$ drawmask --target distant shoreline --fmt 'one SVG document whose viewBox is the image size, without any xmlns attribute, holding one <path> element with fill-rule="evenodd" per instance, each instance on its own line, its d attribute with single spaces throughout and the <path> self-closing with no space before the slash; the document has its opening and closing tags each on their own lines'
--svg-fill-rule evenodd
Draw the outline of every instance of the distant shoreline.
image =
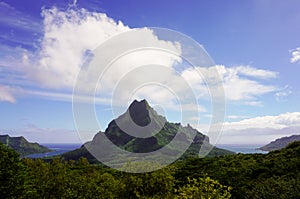
<svg viewBox="0 0 300 199">
<path fill-rule="evenodd" d="M 65 144 L 59 143 L 60 144 L 52 143 L 44 143 L 40 145 L 42 145 L 47 147 L 50 149 L 55 150 L 51 152 L 36 154 L 32 154 L 25 157 L 30 158 L 37 158 L 50 157 L 60 155 L 66 152 L 74 150 L 81 147 L 83 145 L 80 143 L 69 143 Z M 229 150 L 236 153 L 250 154 L 257 153 L 264 154 L 268 153 L 268 152 L 256 149 L 258 148 L 262 145 L 252 145 L 232 144 L 218 144 L 215 146 L 224 149 Z"/>
<path fill-rule="evenodd" d="M 43 153 L 31 154 L 25 157 L 28 158 L 38 158 L 51 157 L 60 155 L 69 151 L 71 151 L 81 147 L 83 145 L 80 143 L 75 144 L 71 143 L 64 144 L 60 143 L 58 144 L 52 143 L 44 143 L 40 145 L 42 145 L 54 151 Z"/>
<path fill-rule="evenodd" d="M 236 153 L 251 154 L 257 153 L 264 154 L 269 153 L 266 151 L 264 151 L 257 149 L 263 145 L 258 145 L 242 144 L 217 144 L 216 146 L 220 148 L 221 148 L 232 151 Z"/>
</svg>

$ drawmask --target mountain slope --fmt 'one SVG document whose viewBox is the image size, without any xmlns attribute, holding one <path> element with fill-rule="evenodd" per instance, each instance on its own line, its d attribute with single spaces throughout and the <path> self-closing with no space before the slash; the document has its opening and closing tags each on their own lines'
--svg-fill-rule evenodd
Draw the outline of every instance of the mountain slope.
<svg viewBox="0 0 300 199">
<path fill-rule="evenodd" d="M 275 140 L 270 143 L 259 148 L 261 150 L 265 151 L 269 151 L 278 150 L 284 148 L 289 144 L 295 141 L 300 141 L 300 135 L 294 135 L 287 137 L 283 137 Z"/>
<path fill-rule="evenodd" d="M 184 127 L 179 123 L 172 123 L 167 121 L 165 117 L 158 115 L 156 111 L 150 106 L 146 100 L 143 100 L 139 102 L 135 100 L 130 105 L 126 112 L 114 120 L 110 122 L 105 132 L 98 132 L 94 137 L 92 141 L 86 143 L 79 149 L 63 154 L 63 157 L 67 159 L 78 159 L 83 156 L 87 158 L 92 162 L 96 161 L 87 149 L 94 149 L 101 145 L 107 144 L 103 139 L 104 135 L 116 146 L 127 151 L 135 153 L 148 153 L 163 149 L 161 153 L 165 157 L 176 154 L 186 145 L 189 146 L 181 158 L 193 157 L 197 156 L 201 147 L 208 150 L 212 147 L 212 151 L 207 156 L 213 156 L 233 154 L 232 152 L 214 147 L 209 143 L 209 138 L 189 125 Z M 130 132 L 130 135 L 125 132 Z M 119 155 L 117 152 L 115 156 Z M 189 143 L 193 143 L 190 146 Z"/>
<path fill-rule="evenodd" d="M 25 156 L 30 154 L 41 153 L 50 152 L 51 150 L 46 147 L 43 146 L 38 144 L 39 143 L 31 143 L 27 141 L 24 137 L 11 137 L 8 135 L 0 135 L 0 142 L 1 142 L 6 145 L 18 152 L 21 156 Z"/>
</svg>

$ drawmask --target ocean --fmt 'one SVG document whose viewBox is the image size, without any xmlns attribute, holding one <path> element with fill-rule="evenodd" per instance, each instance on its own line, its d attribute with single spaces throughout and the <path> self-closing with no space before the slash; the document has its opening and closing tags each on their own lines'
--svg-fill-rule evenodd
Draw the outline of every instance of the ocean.
<svg viewBox="0 0 300 199">
<path fill-rule="evenodd" d="M 236 145 L 224 144 L 220 144 L 218 145 L 217 143 L 216 147 L 217 147 L 228 150 L 232 151 L 236 153 L 250 154 L 257 153 L 265 154 L 269 152 L 266 151 L 258 150 L 257 148 L 261 147 L 263 145 L 242 145 L 234 144 Z"/>
<path fill-rule="evenodd" d="M 83 145 L 81 144 L 41 144 L 44 146 L 54 151 L 50 152 L 34 154 L 32 154 L 25 157 L 29 158 L 41 158 L 55 156 L 60 155 L 66 152 L 74 150 L 79 148 Z"/>
<path fill-rule="evenodd" d="M 82 144 L 41 144 L 55 151 L 45 153 L 33 154 L 26 156 L 28 158 L 41 158 L 55 156 L 60 155 L 66 152 L 74 150 L 80 148 Z M 257 153 L 262 153 L 264 154 L 268 152 L 257 150 L 260 146 L 254 145 L 239 145 L 219 144 L 221 145 L 216 145 L 217 147 L 235 152 L 236 153 L 250 154 Z"/>
</svg>

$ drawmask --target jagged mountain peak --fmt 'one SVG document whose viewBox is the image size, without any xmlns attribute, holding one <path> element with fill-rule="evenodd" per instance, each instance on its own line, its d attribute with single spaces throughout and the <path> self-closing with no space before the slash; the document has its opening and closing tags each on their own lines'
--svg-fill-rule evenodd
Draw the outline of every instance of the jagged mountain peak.
<svg viewBox="0 0 300 199">
<path fill-rule="evenodd" d="M 140 101 L 134 100 L 129 106 L 125 113 L 121 115 L 117 118 L 111 121 L 104 133 L 113 143 L 121 148 L 134 152 L 148 152 L 157 150 L 166 145 L 171 141 L 180 129 L 181 133 L 180 138 L 182 142 L 187 142 L 190 140 L 189 135 L 197 135 L 194 139 L 196 148 L 200 149 L 199 148 L 203 142 L 209 144 L 209 140 L 207 136 L 204 135 L 189 125 L 187 127 L 183 127 L 180 123 L 172 123 L 167 121 L 165 117 L 160 115 L 150 106 L 148 102 L 145 99 Z M 143 135 L 149 135 L 144 137 Z"/>
<path fill-rule="evenodd" d="M 148 125 L 151 121 L 151 118 L 154 114 L 153 115 L 153 110 L 150 106 L 148 102 L 144 99 L 140 101 L 135 100 L 131 103 L 127 111 L 130 115 L 131 119 L 138 125 L 140 126 L 144 126 Z M 150 115 L 151 113 L 151 116 Z"/>
<path fill-rule="evenodd" d="M 139 107 L 144 108 L 148 110 L 150 108 L 151 108 L 147 100 L 145 99 L 139 101 L 135 99 L 129 106 L 129 109 L 135 108 Z"/>
<path fill-rule="evenodd" d="M 87 149 L 97 151 L 98 146 L 102 146 L 107 144 L 107 141 L 103 140 L 103 134 L 116 146 L 124 150 L 135 153 L 149 153 L 160 149 L 166 147 L 161 156 L 168 156 L 177 154 L 178 150 L 175 146 L 179 147 L 187 143 L 191 143 L 190 147 L 185 152 L 182 158 L 198 156 L 199 150 L 203 146 L 209 149 L 210 144 L 208 136 L 203 134 L 189 125 L 184 127 L 179 123 L 174 123 L 167 121 L 166 117 L 159 115 L 150 105 L 145 99 L 140 101 L 136 100 L 133 101 L 125 112 L 117 118 L 111 121 L 104 132 L 98 132 L 94 137 L 92 141 L 86 143 L 80 149 L 64 154 L 65 159 L 77 159 L 82 156 L 92 159 L 94 159 Z M 213 149 L 210 156 L 214 156 L 228 154 L 233 154 L 231 152 L 213 147 Z M 170 145 L 169 144 L 177 134 L 176 144 Z M 113 154 L 117 156 L 119 154 Z"/>
</svg>

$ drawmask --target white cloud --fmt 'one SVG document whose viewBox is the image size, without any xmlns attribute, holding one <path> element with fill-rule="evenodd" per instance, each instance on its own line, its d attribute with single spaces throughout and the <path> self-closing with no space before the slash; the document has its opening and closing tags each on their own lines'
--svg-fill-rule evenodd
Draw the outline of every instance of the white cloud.
<svg viewBox="0 0 300 199">
<path fill-rule="evenodd" d="M 284 88 L 275 93 L 275 97 L 276 101 L 280 102 L 281 101 L 285 101 L 285 100 L 288 96 L 292 94 L 292 93 L 291 89 L 287 84 Z"/>
<path fill-rule="evenodd" d="M 236 122 L 225 122 L 222 135 L 220 138 L 219 143 L 226 144 L 265 144 L 271 141 L 280 137 L 287 136 L 295 134 L 299 134 L 300 130 L 300 112 L 289 112 L 283 114 L 272 116 L 263 116 L 252 118 L 246 119 Z"/>
<path fill-rule="evenodd" d="M 289 113 L 290 112 L 282 114 L 275 116 L 264 116 L 258 117 L 242 120 L 238 122 L 229 123 L 225 123 L 225 129 L 228 130 L 239 130 L 247 128 L 267 128 L 280 129 L 291 126 L 298 125 L 300 126 L 300 112 L 295 112 Z"/>
<path fill-rule="evenodd" d="M 13 88 L 8 86 L 0 85 L 0 102 L 3 101 L 9 102 L 11 103 L 15 103 L 16 101 L 15 97 L 13 95 L 13 90 L 14 90 Z"/>
<path fill-rule="evenodd" d="M 13 84 L 25 86 L 29 84 L 30 86 L 39 87 L 39 89 L 47 89 L 44 91 L 31 91 L 24 88 L 23 93 L 28 93 L 53 99 L 56 96 L 60 100 L 69 100 L 70 97 L 68 93 L 72 92 L 73 85 L 81 68 L 85 65 L 91 55 L 92 51 L 109 38 L 126 31 L 131 30 L 120 21 L 116 22 L 102 13 L 90 12 L 84 9 L 77 9 L 72 7 L 65 11 L 54 8 L 42 10 L 42 15 L 44 19 L 44 34 L 41 40 L 39 48 L 37 52 L 28 51 L 20 47 L 14 48 L 10 47 L 0 46 L 7 56 L 2 58 L 0 62 L 4 76 L 0 83 Z M 162 51 L 146 50 L 140 50 L 119 58 L 109 69 L 102 82 L 102 91 L 113 90 L 117 81 L 137 66 L 148 64 L 154 64 L 171 67 L 173 63 L 181 60 L 180 58 Z M 150 29 L 144 28 L 139 30 L 145 33 L 142 39 L 155 46 L 165 49 L 170 49 L 180 54 L 180 44 L 161 40 Z M 87 90 L 92 86 L 85 84 L 81 86 Z M 14 9 L 7 4 L 3 4 L 3 7 Z M 111 96 L 107 95 L 100 98 L 108 98 Z"/>
<path fill-rule="evenodd" d="M 126 26 L 121 22 L 116 22 L 112 19 L 101 13 L 90 12 L 84 9 L 79 10 L 71 9 L 65 11 L 61 11 L 55 8 L 43 10 L 44 24 L 44 35 L 41 45 L 41 52 L 39 56 L 39 60 L 35 60 L 37 64 L 29 70 L 30 76 L 35 78 L 44 86 L 49 88 L 64 89 L 69 89 L 73 87 L 76 77 L 86 58 L 86 53 L 94 49 L 100 44 L 106 40 L 117 34 L 130 30 L 130 28 Z M 248 66 L 227 67 L 219 65 L 215 67 L 219 71 L 227 99 L 235 101 L 242 100 L 246 100 L 251 101 L 250 105 L 254 105 L 255 99 L 259 96 L 275 91 L 276 87 L 270 85 L 266 85 L 254 79 L 267 79 L 277 77 L 277 72 L 259 69 Z M 160 52 L 152 50 L 144 50 L 134 52 L 120 58 L 107 69 L 105 76 L 101 81 L 101 85 L 98 89 L 102 91 L 112 90 L 121 77 L 125 75 L 140 65 L 155 64 L 171 67 L 175 62 L 181 62 L 180 58 L 175 56 L 171 56 L 164 52 Z M 215 75 L 212 71 L 216 69 L 204 68 L 197 68 L 205 78 L 203 79 L 199 76 L 195 69 L 187 69 L 182 72 L 182 77 L 187 79 L 187 80 L 197 92 L 197 98 L 207 94 L 207 88 L 203 87 L 203 80 L 213 81 L 216 80 Z M 158 39 L 150 29 L 141 29 L 145 34 L 144 40 L 148 40 L 155 45 L 174 50 L 180 54 L 180 45 Z M 156 93 L 160 100 L 170 101 L 170 94 L 162 91 L 157 91 Z M 177 76 L 173 74 L 167 78 L 172 84 L 176 84 Z M 23 63 L 30 62 L 29 57 L 23 55 Z M 178 90 L 184 92 L 179 83 L 177 83 Z M 154 75 L 161 75 L 157 73 Z M 85 85 L 86 88 L 90 86 Z"/>
<path fill-rule="evenodd" d="M 54 8 L 43 10 L 42 15 L 44 18 L 44 34 L 41 40 L 39 52 L 29 52 L 23 49 L 18 53 L 20 57 L 16 65 L 22 63 L 23 67 L 17 67 L 18 72 L 25 72 L 25 76 L 31 84 L 42 89 L 48 89 L 44 92 L 35 91 L 35 95 L 42 96 L 49 96 L 52 100 L 56 96 L 61 100 L 69 100 L 71 91 L 78 74 L 81 69 L 88 61 L 94 49 L 108 39 L 118 34 L 131 30 L 128 26 L 123 25 L 121 21 L 117 22 L 102 13 L 91 12 L 84 9 L 79 9 L 72 7 L 65 11 Z M 171 93 L 166 89 L 153 86 L 145 87 L 143 91 L 139 91 L 135 96 L 139 98 L 147 98 L 154 104 L 158 103 L 175 108 L 177 96 L 192 97 L 187 95 L 188 86 L 183 86 L 181 78 L 184 78 L 191 86 L 193 91 L 198 99 L 204 96 L 209 97 L 209 92 L 213 92 L 217 93 L 221 83 L 225 90 L 226 99 L 233 101 L 246 101 L 245 104 L 256 106 L 261 105 L 257 98 L 267 93 L 274 92 L 277 88 L 259 81 L 277 77 L 277 73 L 272 71 L 259 69 L 248 66 L 226 67 L 218 64 L 218 66 L 207 68 L 188 68 L 183 70 L 181 74 L 169 73 L 168 74 L 159 72 L 136 75 L 122 86 L 129 89 L 133 84 L 146 76 L 164 79 L 166 82 L 165 86 L 173 89 Z M 120 57 L 108 68 L 98 87 L 98 100 L 108 102 L 111 98 L 117 83 L 128 75 L 139 66 L 143 65 L 152 64 L 165 66 L 170 68 L 176 63 L 181 63 L 181 58 L 166 52 L 148 49 L 138 50 Z M 138 31 L 143 31 L 144 35 L 142 39 L 152 44 L 163 49 L 169 49 L 179 55 L 182 54 L 180 44 L 172 42 L 161 40 L 155 35 L 153 31 L 147 28 L 143 28 Z M 119 91 L 120 102 L 123 100 L 128 100 L 128 89 Z M 90 84 L 92 82 L 83 82 L 82 87 L 87 90 L 93 88 Z M 213 90 L 208 91 L 205 85 L 205 81 L 214 85 Z M 215 70 L 219 71 L 221 82 L 217 82 Z M 183 103 L 183 107 L 187 109 L 191 109 L 189 103 Z M 89 81 L 99 77 L 88 76 Z M 206 109 L 201 107 L 201 112 Z"/>
<path fill-rule="evenodd" d="M 217 66 L 217 68 L 220 72 L 223 81 L 223 85 L 225 92 L 226 98 L 230 100 L 247 100 L 256 99 L 256 97 L 275 91 L 276 87 L 263 84 L 257 80 L 248 79 L 239 75 L 240 74 L 244 75 L 248 77 L 257 78 L 264 78 L 264 79 L 276 77 L 276 73 L 271 71 L 262 70 L 247 66 L 243 66 L 228 68 L 224 66 Z"/>
<path fill-rule="evenodd" d="M 92 56 L 93 50 L 106 40 L 118 34 L 131 30 L 129 27 L 123 25 L 122 21 L 116 22 L 102 13 L 90 12 L 84 9 L 69 9 L 66 11 L 62 11 L 55 8 L 49 9 L 45 9 L 42 14 L 44 18 L 44 35 L 41 44 L 41 53 L 38 54 L 38 59 L 34 60 L 35 54 L 31 55 L 30 54 L 22 56 L 23 63 L 28 63 L 27 70 L 28 76 L 36 80 L 41 87 L 50 89 L 65 90 L 71 91 L 80 70 Z M 132 70 L 142 65 L 152 64 L 170 67 L 176 62 L 180 62 L 181 58 L 162 51 L 142 49 L 120 57 L 108 68 L 98 88 L 99 92 L 105 93 L 105 97 L 110 98 L 115 85 L 120 79 Z M 180 55 L 180 44 L 161 40 L 149 28 L 144 28 L 137 30 L 143 32 L 143 40 L 154 46 L 164 49 L 169 49 L 176 52 Z M 99 78 L 96 71 L 94 76 L 89 72 L 88 82 L 81 82 L 83 90 L 88 91 L 94 88 L 93 82 Z M 107 49 L 108 53 L 111 50 Z M 159 73 L 154 74 L 159 76 Z M 112 48 L 116 48 L 114 45 Z"/>
<path fill-rule="evenodd" d="M 248 116 L 238 115 L 226 115 L 226 118 L 231 119 L 241 119 L 248 118 Z"/>
<path fill-rule="evenodd" d="M 128 26 L 123 25 L 122 21 L 116 22 L 102 13 L 90 12 L 84 9 L 78 9 L 72 7 L 65 11 L 54 8 L 42 10 L 42 15 L 44 19 L 44 34 L 41 40 L 38 52 L 31 52 L 21 49 L 18 52 L 18 59 L 14 57 L 5 61 L 1 64 L 6 65 L 13 60 L 18 69 L 14 69 L 16 73 L 22 71 L 27 78 L 33 83 L 32 85 L 39 88 L 35 91 L 24 88 L 21 93 L 52 100 L 55 99 L 69 102 L 72 98 L 71 94 L 74 83 L 81 68 L 85 66 L 92 55 L 93 50 L 97 48 L 100 44 L 118 34 L 131 30 Z M 182 58 L 163 51 L 147 49 L 142 49 L 120 57 L 107 69 L 98 90 L 101 95 L 96 98 L 96 103 L 102 103 L 109 104 L 116 85 L 118 81 L 139 66 L 149 64 L 170 67 L 176 62 L 180 62 Z M 153 31 L 147 28 L 142 28 L 138 31 L 143 32 L 143 36 L 142 40 L 160 49 L 167 49 L 180 55 L 181 51 L 180 44 L 167 41 L 161 40 L 155 35 Z M 148 98 L 154 102 L 160 100 L 160 104 L 170 105 L 175 108 L 175 104 L 170 104 L 170 100 L 175 98 L 169 92 L 149 86 L 141 97 Z M 79 97 L 83 101 L 87 101 L 92 97 L 89 95 L 85 96 L 85 91 L 92 89 L 94 85 L 89 84 L 100 77 L 93 77 L 89 73 L 88 82 L 82 82 L 83 94 Z M 179 90 L 182 89 L 180 82 L 176 82 L 176 76 L 170 74 L 169 78 L 157 71 L 147 76 L 160 76 L 166 79 L 170 79 L 172 84 Z M 127 82 L 123 86 L 128 87 L 137 80 L 138 76 L 134 76 L 131 82 Z M 118 100 L 123 103 L 124 96 Z M 144 78 L 145 74 L 141 74 L 140 78 Z M 128 89 L 123 92 L 129 93 Z M 157 95 L 152 95 L 154 91 Z M 205 109 L 199 106 L 203 110 Z"/>
<path fill-rule="evenodd" d="M 246 104 L 256 106 L 261 104 L 256 101 L 257 97 L 269 93 L 276 91 L 277 90 L 276 86 L 268 85 L 259 81 L 258 79 L 266 79 L 273 78 L 277 77 L 277 73 L 272 71 L 257 69 L 249 66 L 227 67 L 223 65 L 218 65 L 213 67 L 207 68 L 203 68 L 199 67 L 190 69 L 183 71 L 182 76 L 186 78 L 193 87 L 198 89 L 198 93 L 205 95 L 207 92 L 203 86 L 205 80 L 209 84 L 213 85 L 217 83 L 216 73 L 214 71 L 218 71 L 220 76 L 221 82 L 219 82 L 218 86 L 222 85 L 224 89 L 226 98 L 228 100 L 234 101 L 247 100 Z M 203 79 L 197 74 L 197 70 L 203 75 Z M 218 91 L 211 88 L 211 92 L 216 92 Z M 219 87 L 214 87 L 216 89 Z"/>
<path fill-rule="evenodd" d="M 291 55 L 292 57 L 290 59 L 291 64 L 292 63 L 299 62 L 300 64 L 299 60 L 300 62 L 300 47 L 295 48 L 297 49 L 290 50 Z"/>
<path fill-rule="evenodd" d="M 231 73 L 238 74 L 250 77 L 265 79 L 272 78 L 276 78 L 278 74 L 276 74 L 278 73 L 273 71 L 267 70 L 259 69 L 249 66 L 236 66 L 238 67 L 234 67 L 230 69 L 229 69 Z"/>
<path fill-rule="evenodd" d="M 94 49 L 104 41 L 115 35 L 129 30 L 129 27 L 124 26 L 122 22 L 116 22 L 102 13 L 90 12 L 84 9 L 77 10 L 69 9 L 66 11 L 61 11 L 54 7 L 52 8 L 43 10 L 42 15 L 44 18 L 44 35 L 41 44 L 41 51 L 38 60 L 32 60 L 35 67 L 31 67 L 29 71 L 29 75 L 37 80 L 44 86 L 51 88 L 55 88 L 59 89 L 64 88 L 72 88 L 79 71 L 88 52 Z"/>
</svg>

